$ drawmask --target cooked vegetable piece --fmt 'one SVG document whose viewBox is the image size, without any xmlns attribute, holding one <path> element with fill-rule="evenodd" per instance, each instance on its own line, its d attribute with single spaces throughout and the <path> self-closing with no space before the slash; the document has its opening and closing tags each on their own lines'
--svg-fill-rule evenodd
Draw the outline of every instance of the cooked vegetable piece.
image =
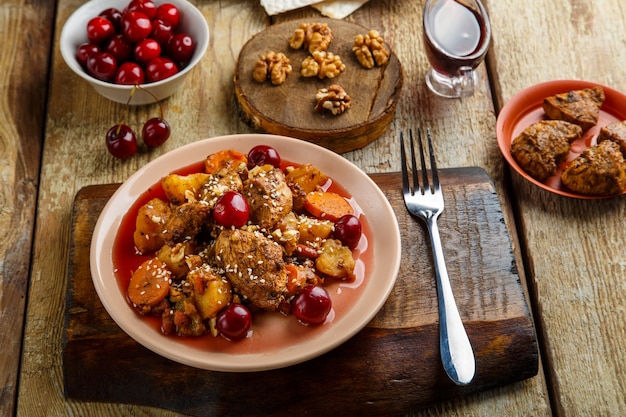
<svg viewBox="0 0 626 417">
<path fill-rule="evenodd" d="M 347 200 L 339 194 L 332 192 L 317 191 L 307 194 L 304 207 L 309 213 L 317 218 L 327 220 L 334 222 L 346 214 L 353 214 L 353 209 Z"/>
<path fill-rule="evenodd" d="M 209 174 L 214 174 L 225 168 L 231 169 L 238 171 L 237 167 L 242 163 L 244 168 L 247 164 L 247 156 L 237 151 L 231 149 L 229 150 L 223 150 L 209 155 L 205 161 L 205 172 Z"/>
<path fill-rule="evenodd" d="M 320 255 L 315 259 L 315 265 L 318 271 L 333 278 L 337 278 L 351 280 L 354 278 L 354 272 L 355 262 L 352 255 L 352 251 L 347 247 L 342 245 L 340 241 L 336 239 L 329 239 L 324 242 Z"/>
<path fill-rule="evenodd" d="M 232 295 L 231 283 L 226 279 L 216 274 L 208 267 L 202 267 L 191 271 L 187 276 L 187 281 L 193 286 L 194 301 L 202 319 L 205 320 L 214 317 L 231 302 Z"/>
<path fill-rule="evenodd" d="M 299 212 L 303 210 L 306 196 L 308 193 L 319 190 L 321 186 L 325 184 L 329 179 L 317 168 L 311 164 L 305 164 L 295 168 L 288 168 L 286 178 L 287 182 L 292 190 L 294 202 L 293 204 L 294 210 Z"/>
<path fill-rule="evenodd" d="M 204 173 L 196 173 L 183 176 L 176 174 L 171 174 L 164 177 L 161 183 L 168 200 L 173 204 L 178 205 L 199 199 L 201 187 L 211 176 Z"/>
<path fill-rule="evenodd" d="M 137 249 L 141 254 L 145 254 L 155 252 L 163 246 L 164 240 L 162 233 L 166 223 L 170 216 L 171 212 L 169 205 L 160 199 L 156 198 L 151 200 L 139 209 L 136 221 L 136 228 L 134 234 L 134 242 Z"/>
<path fill-rule="evenodd" d="M 128 290 L 128 297 L 135 307 L 143 314 L 149 314 L 154 306 L 158 305 L 169 293 L 171 278 L 171 272 L 163 262 L 155 258 L 143 262 L 133 274 L 130 280 Z"/>
</svg>

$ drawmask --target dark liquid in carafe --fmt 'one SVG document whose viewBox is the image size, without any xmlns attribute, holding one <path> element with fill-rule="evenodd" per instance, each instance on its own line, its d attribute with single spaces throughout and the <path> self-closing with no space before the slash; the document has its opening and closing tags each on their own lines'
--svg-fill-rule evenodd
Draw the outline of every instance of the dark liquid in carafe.
<svg viewBox="0 0 626 417">
<path fill-rule="evenodd" d="M 486 35 L 485 20 L 477 11 L 456 0 L 445 0 L 434 6 L 424 21 L 424 37 L 427 55 L 430 62 L 434 69 L 441 73 L 452 75 L 462 66 L 475 67 L 480 63 L 486 52 L 478 54 L 486 41 Z"/>
</svg>

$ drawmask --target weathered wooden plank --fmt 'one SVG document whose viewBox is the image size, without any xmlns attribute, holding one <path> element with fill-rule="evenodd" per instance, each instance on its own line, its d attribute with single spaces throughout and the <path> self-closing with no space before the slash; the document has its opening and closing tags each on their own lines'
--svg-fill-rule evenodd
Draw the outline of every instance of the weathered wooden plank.
<svg viewBox="0 0 626 417">
<path fill-rule="evenodd" d="M 538 372 L 538 346 L 499 202 L 488 176 L 479 167 L 442 170 L 441 179 L 448 207 L 440 219 L 442 237 L 450 276 L 460 310 L 476 355 L 477 373 L 472 385 L 457 387 L 444 374 L 439 358 L 437 305 L 432 262 L 425 228 L 405 211 L 399 187 L 399 174 L 373 174 L 394 208 L 402 231 L 403 259 L 396 285 L 387 303 L 368 327 L 342 346 L 320 357 L 302 364 L 278 370 L 254 373 L 224 373 L 203 371 L 171 362 L 145 349 L 122 332 L 106 313 L 91 284 L 88 253 L 92 230 L 99 213 L 116 186 L 95 186 L 82 189 L 75 200 L 72 225 L 63 360 L 65 391 L 70 398 L 156 405 L 194 415 L 222 415 L 279 416 L 305 409 L 316 415 L 398 415 L 435 403 L 529 378 Z M 298 394 L 304 385 L 308 392 L 321 392 L 324 399 Z M 246 396 L 247 402 L 237 401 Z"/>
<path fill-rule="evenodd" d="M 33 230 L 34 226 L 43 132 L 45 123 L 45 109 L 49 67 L 49 50 L 52 34 L 51 29 L 54 17 L 54 2 L 42 2 L 26 0 L 11 0 L 0 3 L 0 69 L 0 156 L 0 262 L 0 415 L 12 415 L 16 404 L 18 378 L 30 266 Z"/>
<path fill-rule="evenodd" d="M 581 201 L 555 196 L 532 185 L 513 172 L 513 194 L 519 210 L 518 230 L 524 253 L 528 280 L 545 346 L 545 362 L 556 415 L 571 416 L 601 415 L 620 416 L 626 414 L 626 336 L 626 323 L 623 318 L 626 305 L 624 246 L 624 220 L 626 213 L 626 199 L 619 198 L 597 201 Z M 615 0 L 596 2 L 557 0 L 548 5 L 544 2 L 511 2 L 489 1 L 495 39 L 490 59 L 498 108 L 502 107 L 514 94 L 536 83 L 558 79 L 580 79 L 600 83 L 626 93 L 626 68 L 621 64 L 626 58 L 626 33 L 622 30 L 613 30 L 616 21 L 623 22 L 626 15 L 626 3 Z"/>
</svg>

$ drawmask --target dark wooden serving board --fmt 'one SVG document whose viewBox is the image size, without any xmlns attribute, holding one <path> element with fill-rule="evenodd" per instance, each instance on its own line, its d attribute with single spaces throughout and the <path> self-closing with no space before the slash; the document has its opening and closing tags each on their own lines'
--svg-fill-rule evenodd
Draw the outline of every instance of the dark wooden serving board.
<svg viewBox="0 0 626 417">
<path fill-rule="evenodd" d="M 441 233 L 453 289 L 476 356 L 476 377 L 469 386 L 458 387 L 448 380 L 441 366 L 439 355 L 436 290 L 428 236 L 422 224 L 408 215 L 403 206 L 398 173 L 372 175 L 395 209 L 402 235 L 402 263 L 395 287 L 384 307 L 369 325 L 349 341 L 330 352 L 307 362 L 278 370 L 253 373 L 228 373 L 200 370 L 173 362 L 147 350 L 124 333 L 109 316 L 98 298 L 91 280 L 89 265 L 89 249 L 92 232 L 100 212 L 118 185 L 89 186 L 79 191 L 75 199 L 71 235 L 63 355 L 65 396 L 79 400 L 130 403 L 165 408 L 196 416 L 283 416 L 287 415 L 390 416 L 406 413 L 429 404 L 516 382 L 536 375 L 538 370 L 538 350 L 536 336 L 517 270 L 510 239 L 494 187 L 486 173 L 480 168 L 443 169 L 440 176 L 445 195 L 446 209 L 440 218 Z"/>
</svg>

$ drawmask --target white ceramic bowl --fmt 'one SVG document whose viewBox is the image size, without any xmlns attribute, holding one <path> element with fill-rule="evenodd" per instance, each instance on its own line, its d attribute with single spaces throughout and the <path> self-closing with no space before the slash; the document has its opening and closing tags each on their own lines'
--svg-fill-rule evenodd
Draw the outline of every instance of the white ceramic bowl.
<svg viewBox="0 0 626 417">
<path fill-rule="evenodd" d="M 130 0 L 91 0 L 80 7 L 68 18 L 62 30 L 60 40 L 60 47 L 63 58 L 67 64 L 76 74 L 90 83 L 98 93 L 113 101 L 125 104 L 128 100 L 132 86 L 116 84 L 99 80 L 89 75 L 81 66 L 75 57 L 78 46 L 88 41 L 86 31 L 86 26 L 89 20 L 108 8 L 114 7 L 121 10 L 127 6 Z M 209 29 L 205 18 L 197 8 L 186 0 L 153 0 L 155 4 L 170 3 L 175 5 L 180 11 L 180 22 L 177 31 L 189 34 L 196 41 L 196 47 L 193 57 L 186 67 L 170 78 L 153 83 L 144 84 L 141 86 L 150 91 L 160 100 L 169 97 L 182 85 L 187 75 L 201 59 L 207 49 L 209 41 Z M 137 90 L 134 94 L 130 104 L 135 105 L 154 103 L 154 98 L 144 91 Z"/>
<path fill-rule="evenodd" d="M 205 139 L 176 149 L 150 162 L 135 173 L 116 191 L 103 210 L 97 222 L 91 243 L 90 262 L 93 283 L 102 303 L 115 322 L 132 338 L 154 352 L 177 362 L 203 369 L 233 372 L 269 370 L 296 364 L 318 356 L 345 342 L 369 323 L 384 304 L 394 285 L 399 268 L 401 251 L 399 226 L 393 210 L 382 191 L 363 171 L 339 155 L 309 142 L 280 136 L 257 134 L 244 134 Z M 142 193 L 168 173 L 201 161 L 209 154 L 220 150 L 233 149 L 246 153 L 257 144 L 265 144 L 276 148 L 283 159 L 297 163 L 311 162 L 349 192 L 361 209 L 369 229 L 357 247 L 362 252 L 364 273 L 361 285 L 357 286 L 349 283 L 327 283 L 335 312 L 333 320 L 320 326 L 306 327 L 297 322 L 293 316 L 285 317 L 277 313 L 253 323 L 253 337 L 230 343 L 229 347 L 212 350 L 205 345 L 183 343 L 175 337 L 163 335 L 130 307 L 114 275 L 112 256 L 114 240 L 124 216 Z M 265 341 L 272 342 L 271 348 L 259 348 Z"/>
</svg>

